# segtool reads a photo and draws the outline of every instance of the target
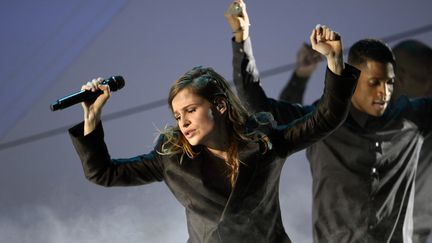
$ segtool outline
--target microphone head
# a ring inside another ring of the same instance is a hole
[[[125,83],[125,82],[122,76],[113,76],[109,78],[104,80],[102,83],[103,84],[108,84],[110,88],[110,91],[116,91],[124,87]]]
[[[96,92],[92,92],[84,90],[81,90],[81,91],[74,93],[59,99],[57,101],[50,105],[50,109],[53,111],[66,108],[77,103],[92,99],[94,99],[98,96],[103,93],[100,89]],[[125,82],[122,76],[113,76],[109,78],[102,81],[101,84],[107,85],[109,86],[111,91],[116,91],[124,87],[125,83]]]

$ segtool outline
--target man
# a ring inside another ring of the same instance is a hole
[[[313,179],[313,241],[329,243],[360,242],[376,243],[389,242],[411,242],[412,232],[412,216],[414,193],[414,181],[419,153],[424,137],[432,131],[432,102],[430,98],[411,101],[403,97],[393,104],[389,103],[392,92],[395,75],[394,70],[395,63],[392,51],[383,43],[377,40],[367,39],[358,42],[350,49],[348,63],[362,71],[352,100],[352,108],[346,122],[331,135],[307,149],[307,156],[310,163]],[[270,111],[279,123],[284,124],[291,122],[292,114],[296,112],[295,105],[267,98],[261,87],[258,73],[252,51],[248,30],[240,33],[234,33],[233,50],[234,81],[242,99],[251,111]],[[240,16],[226,16],[232,29],[236,29],[236,24],[245,29],[250,25],[241,23],[248,17],[245,7]]]
[[[395,91],[393,97],[394,100],[403,94],[411,98],[432,95],[432,48],[416,40],[407,40],[401,42],[394,46],[393,50],[396,58],[396,74]],[[414,208],[414,230],[413,243],[426,243],[431,234],[432,228],[432,139],[430,135],[424,141],[420,154],[416,178]]]
[[[428,46],[416,40],[405,40],[395,45],[393,50],[396,60],[396,76],[392,100],[396,100],[402,95],[412,98],[432,95],[432,49]],[[431,233],[432,229],[432,176],[427,176],[432,174],[432,139],[429,135],[424,141],[420,154],[416,176],[415,188],[414,211],[414,226],[413,243],[426,243]],[[281,93],[279,99],[285,101],[295,103],[303,103],[303,95],[309,78],[316,68],[317,59],[313,59],[316,52],[309,48],[302,47],[298,53],[296,69]]]

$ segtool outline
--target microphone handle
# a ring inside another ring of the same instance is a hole
[[[94,99],[96,99],[99,95],[103,94],[103,90],[98,90],[94,92],[85,90],[84,90],[77,92],[57,100],[56,102],[50,105],[51,110],[54,111],[59,109],[63,109],[78,103],[89,100]]]

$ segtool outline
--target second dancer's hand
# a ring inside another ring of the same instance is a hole
[[[328,68],[334,73],[338,75],[341,75],[344,68],[343,56],[342,49],[342,41],[340,35],[336,32],[332,30],[328,27],[324,25],[317,25],[313,30],[310,37],[311,44],[313,49],[326,57],[327,61]]]
[[[250,24],[248,15],[246,9],[246,5],[243,0],[236,0],[230,4],[227,11],[226,11],[224,15],[227,20],[227,21],[231,28],[232,32],[233,33],[235,42],[241,43],[242,41],[246,40],[249,36],[249,28]]]

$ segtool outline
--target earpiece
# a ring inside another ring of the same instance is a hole
[[[223,114],[224,112],[227,107],[227,101],[223,98],[221,97],[216,98],[213,102],[213,103],[218,111],[222,112]]]

